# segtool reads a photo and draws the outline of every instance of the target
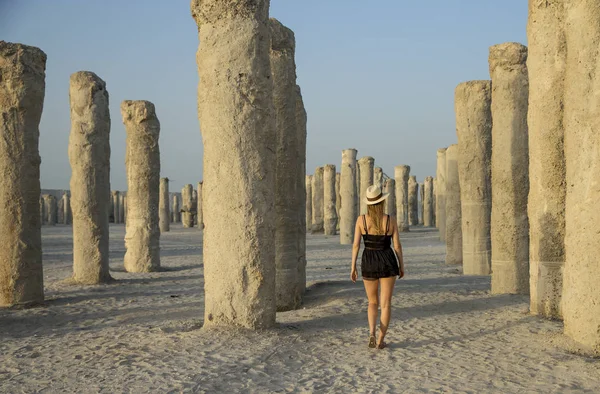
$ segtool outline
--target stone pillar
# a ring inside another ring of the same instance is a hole
[[[418,213],[418,218],[419,216],[418,224],[423,226],[424,222],[424,183],[420,183],[419,186],[419,192]]]
[[[57,206],[57,219],[59,224],[63,224],[64,222],[64,208],[63,197],[58,201]]]
[[[71,208],[70,197],[68,193],[64,193],[60,203],[62,205],[63,209],[63,219],[62,224],[67,225],[71,224],[72,222],[72,212]]]
[[[431,211],[432,217],[432,226],[434,226],[439,229],[437,222],[436,214],[437,210],[436,202],[437,200],[437,190],[436,188],[437,182],[436,178],[433,178],[432,181],[432,213]]]
[[[359,214],[363,215],[367,213],[367,205],[364,200],[366,195],[366,191],[369,186],[373,185],[374,177],[374,158],[366,156],[368,157],[363,157],[358,161],[358,165],[360,173],[360,193],[359,197],[360,209]]]
[[[159,209],[160,160],[159,143],[160,124],[155,112],[155,106],[149,101],[123,101],[121,105],[121,112],[127,135],[126,142],[126,169],[128,185],[127,194],[128,207],[126,225],[124,267],[129,272],[152,272],[160,269],[160,256],[159,243],[160,235],[158,210]]]
[[[492,294],[529,294],[529,229],[527,211],[527,204],[529,187],[528,166],[528,131],[527,126],[528,94],[527,47],[516,43],[506,43],[490,47],[489,63],[492,82],[492,98],[491,109],[493,122],[492,131],[492,150],[491,169],[492,189],[491,236],[492,260]]]
[[[437,160],[436,175],[434,187],[435,195],[435,220],[436,226],[439,230],[440,240],[444,242],[446,241],[445,235],[446,231],[445,197],[446,179],[446,160],[445,156],[446,152],[446,148],[437,149]]]
[[[566,167],[565,250],[564,283],[562,301],[565,334],[596,354],[600,356],[600,212],[598,205],[600,198],[600,109],[598,105],[600,97],[600,58],[598,51],[600,44],[600,11],[596,0],[568,1],[564,11],[555,10],[564,13],[564,27],[567,51],[564,90],[564,151]],[[549,34],[558,34],[554,31],[561,29],[561,23],[554,23]],[[552,222],[548,225],[560,225]]]
[[[125,223],[125,204],[124,206],[125,198],[124,193],[120,193],[119,200],[119,208],[118,212],[119,222],[121,223]]]
[[[56,225],[58,221],[57,202],[54,196],[50,194],[44,195],[45,205],[45,211],[47,215],[47,221],[46,219],[47,224],[52,225],[52,226]]]
[[[374,185],[378,185],[382,190],[383,188],[383,171],[381,167],[375,167],[373,171],[373,183]]]
[[[383,189],[383,193],[390,193],[384,204],[384,212],[391,216],[396,216],[396,184],[395,180],[390,178],[385,181]]]
[[[297,208],[298,211],[299,225],[297,226],[299,247],[298,280],[299,289],[303,295],[306,289],[306,242],[307,226],[309,225],[311,216],[307,216],[307,201],[306,197],[307,193],[306,174],[306,151],[307,129],[307,114],[305,110],[300,87],[296,84],[296,130],[298,142],[298,158],[297,163],[298,167],[297,186],[297,199],[298,203]]]
[[[433,205],[435,200],[433,190],[433,177],[429,176],[425,178],[424,184],[423,207],[423,223],[425,227],[434,227],[435,225],[433,218],[435,210]]]
[[[73,220],[73,278],[77,283],[88,284],[104,283],[111,280],[109,269],[109,212],[111,204],[110,175],[110,132],[111,122],[109,108],[109,98],[105,82],[92,72],[82,71],[71,74],[69,91],[71,122],[71,128],[68,151],[72,174],[70,181],[71,205]]]
[[[306,197],[305,195],[306,201],[306,208],[305,212],[306,220],[306,231],[312,231],[312,189],[313,175],[306,175],[305,177]]]
[[[459,179],[459,148],[457,144],[453,144],[448,147],[445,154],[446,162],[445,193],[444,199],[445,203],[446,237],[446,256],[445,260],[447,265],[451,265],[462,264],[463,260],[462,251],[463,242],[462,231],[461,204],[461,193]]]
[[[45,74],[46,56],[44,52],[34,47],[0,41],[0,140],[0,218],[0,241],[3,245],[0,249],[0,307],[43,302],[44,297],[43,290],[43,279],[40,210],[40,188],[39,123],[42,112],[45,90]]]
[[[463,248],[463,275],[489,275],[491,271],[491,243],[490,239],[491,211],[491,164],[492,144],[491,81],[469,81],[458,85],[455,91],[455,106],[456,128],[458,140],[458,165],[460,184],[460,193],[462,224]]]
[[[528,54],[527,65],[529,72],[528,137],[529,139],[529,171],[530,187],[528,201],[528,209],[530,245],[529,253],[530,275],[530,309],[531,313],[557,319],[562,317],[561,298],[563,287],[563,273],[565,257],[564,241],[565,233],[565,204],[566,186],[565,173],[563,113],[565,84],[566,48],[564,26],[564,6],[560,1],[549,5],[530,1],[528,28]]]
[[[324,230],[324,182],[323,176],[324,176],[324,167],[317,167],[315,170],[312,180],[312,233],[322,233]]]
[[[40,224],[42,225],[47,223],[47,217],[45,200],[43,196],[40,196],[39,206],[40,216]]]
[[[170,231],[170,220],[169,197],[169,178],[160,178],[159,183],[159,229],[161,233]]]
[[[123,205],[122,203],[124,215],[123,218],[123,223],[126,224],[127,222],[127,211],[128,213],[127,204],[127,197],[126,194],[123,198]]]
[[[202,203],[203,205],[203,200],[202,196],[203,190],[203,182],[198,182],[197,187],[197,198],[196,211],[197,225],[199,229],[203,229],[204,225],[203,210]]]
[[[249,328],[265,328],[275,325],[276,302],[275,281],[275,197],[276,139],[269,54],[270,39],[268,14],[269,0],[246,2],[207,0],[192,0],[192,13],[198,25],[200,45],[197,54],[199,78],[198,108],[204,145],[204,223],[205,325],[243,326]]]
[[[409,177],[408,186],[408,190],[409,220],[409,225],[414,226],[418,225],[418,183],[415,175]]]
[[[335,178],[335,186],[336,208],[336,215],[337,219],[336,224],[336,231],[340,229],[340,213],[341,203],[340,188],[341,176],[340,172],[337,172]]]
[[[197,219],[197,215],[198,195],[197,190],[193,189],[192,190],[192,200],[191,207],[192,223],[192,227],[197,225],[198,224]]]
[[[112,191],[111,193],[112,205],[113,210],[112,213],[114,219],[114,223],[117,224],[121,223],[119,219],[120,201],[120,192],[118,191]]]
[[[324,186],[324,231],[325,235],[336,235],[336,230],[338,218],[336,212],[336,194],[335,189],[336,169],[335,165],[328,164],[324,168],[323,182]]]
[[[342,151],[342,158],[340,182],[340,198],[341,202],[340,211],[340,244],[352,244],[354,239],[354,232],[356,221],[358,214],[356,202],[357,186],[356,181],[357,163],[356,159],[357,149],[347,149]]]
[[[173,195],[172,210],[173,218],[173,222],[176,223],[180,223],[181,221],[181,214],[180,209],[179,198],[177,195]]]
[[[400,165],[395,167],[396,198],[396,213],[399,232],[409,232],[409,200],[408,183],[410,170],[410,166],[406,165]]]
[[[193,187],[191,184],[187,184],[182,188],[181,195],[182,202],[181,205],[181,221],[184,228],[192,228],[194,219],[192,212],[193,200]]]

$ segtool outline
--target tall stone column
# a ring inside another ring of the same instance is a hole
[[[105,82],[92,72],[82,71],[71,74],[69,91],[71,122],[71,128],[68,151],[72,174],[70,182],[71,206],[73,221],[73,278],[75,282],[86,284],[104,283],[111,280],[109,269],[109,212],[111,204],[110,175],[110,132],[111,122],[109,108],[109,98]]]
[[[203,205],[203,197],[202,199],[203,191],[203,182],[198,182],[197,187],[197,205],[196,212],[197,222],[198,228],[203,229],[204,225],[203,210],[202,203]]]
[[[356,202],[357,186],[356,181],[357,163],[356,159],[357,149],[346,149],[342,151],[342,158],[340,182],[340,198],[341,202],[340,211],[340,244],[352,244],[354,239],[354,232],[356,221],[358,214]]]
[[[564,240],[565,234],[565,214],[566,176],[564,150],[564,136],[563,117],[566,57],[567,53],[566,48],[564,25],[564,6],[562,2],[555,2],[548,4],[529,1],[528,40],[529,101],[528,112],[529,164],[530,187],[528,201],[528,209],[530,245],[529,253],[530,273],[530,312],[550,318],[562,318],[561,302],[565,256]]]
[[[423,217],[423,223],[425,227],[434,227],[435,225],[433,218],[435,210],[434,209],[434,202],[435,200],[433,190],[433,177],[429,176],[425,178],[424,184],[424,188]]]
[[[436,206],[437,200],[437,190],[436,188],[437,182],[436,178],[432,178],[432,197],[432,226],[434,226],[439,229],[439,227],[436,215],[437,211],[437,204]]]
[[[159,144],[160,124],[155,112],[155,106],[149,101],[123,101],[121,105],[121,112],[126,131],[126,169],[128,185],[127,194],[128,208],[126,220],[126,226],[124,267],[129,272],[152,272],[160,269],[159,237],[160,239],[159,218],[160,157]]]
[[[492,195],[491,230],[492,266],[492,294],[529,294],[529,228],[527,212],[527,204],[529,188],[528,163],[528,131],[527,126],[528,94],[527,47],[516,43],[506,43],[490,47],[489,57],[490,73],[492,81],[492,98],[491,109],[493,122],[492,131],[492,157],[491,161]]]
[[[419,191],[418,212],[418,218],[419,216],[418,224],[423,226],[424,222],[424,216],[423,218],[424,212],[424,183],[420,183],[419,186]]]
[[[49,194],[48,194],[46,195],[45,196],[45,201],[47,217],[47,222],[48,224],[53,226],[57,224],[58,220],[58,208],[56,199],[53,195]]]
[[[391,216],[396,216],[396,183],[394,179],[389,178],[384,182],[383,192],[389,194],[388,198],[385,200],[384,209],[385,213]]]
[[[70,198],[69,194],[65,192],[62,197],[60,204],[62,205],[63,209],[63,219],[62,224],[67,225],[71,224],[72,222],[72,212],[71,207]]]
[[[120,192],[118,191],[113,191],[111,192],[112,204],[113,212],[112,212],[115,224],[121,223],[120,220],[119,214],[120,206]]]
[[[338,218],[336,212],[336,193],[335,189],[336,169],[335,165],[328,164],[324,168],[323,182],[324,186],[324,231],[325,235],[336,235],[336,230]]]
[[[410,176],[408,183],[408,190],[409,196],[408,194],[409,214],[409,225],[414,226],[418,225],[418,183],[415,176]]]
[[[303,294],[306,289],[306,239],[308,220],[311,217],[306,215],[307,205],[307,201],[306,196],[307,192],[306,187],[306,150],[307,128],[307,114],[305,110],[300,87],[296,84],[296,99],[295,103],[296,113],[296,130],[298,142],[298,157],[297,164],[298,168],[297,185],[297,199],[298,203],[297,207],[299,223],[297,227],[299,247],[298,280],[299,291]]]
[[[324,172],[324,167],[317,167],[314,172],[312,180],[312,228],[311,232],[314,234],[324,232],[324,178],[323,180]]]
[[[468,275],[489,275],[491,271],[491,241],[490,237],[491,215],[491,200],[492,196],[491,179],[492,131],[491,97],[492,81],[469,81],[458,85],[455,91],[455,105],[456,131],[458,139],[458,165],[460,184],[460,191],[463,245],[463,274]]]
[[[40,212],[40,187],[39,124],[42,112],[45,90],[45,74],[46,56],[44,52],[34,47],[0,41],[0,140],[0,218],[0,241],[3,245],[0,249],[0,306],[43,302],[43,280]]]
[[[119,208],[118,212],[119,222],[124,224],[125,222],[125,201],[126,197],[125,197],[124,193],[120,193],[119,200]]]
[[[451,265],[462,264],[463,260],[462,249],[463,243],[461,209],[461,193],[459,181],[459,148],[457,144],[453,144],[448,147],[445,154],[446,162],[445,195],[446,241],[446,264]]]
[[[366,156],[358,160],[358,164],[360,177],[360,197],[359,195],[360,209],[359,214],[363,215],[367,213],[367,205],[364,200],[366,195],[367,188],[374,184],[374,158]]]
[[[410,166],[406,165],[400,165],[395,167],[396,198],[396,213],[399,232],[409,232],[409,200],[408,183],[410,171]]]
[[[193,199],[193,187],[191,184],[187,184],[182,188],[181,195],[181,201],[182,199],[181,208],[181,221],[184,228],[192,228],[193,226],[194,218],[192,213]]]
[[[383,171],[381,167],[375,167],[373,170],[373,183],[374,185],[378,185],[382,190],[383,188]]]
[[[306,231],[312,231],[312,189],[313,175],[306,175],[305,177],[306,197],[305,195],[306,201],[306,209],[305,213],[306,219]]]
[[[337,171],[335,178],[335,185],[336,207],[336,215],[337,219],[336,224],[336,230],[340,230],[340,216],[341,200],[340,191],[341,173]]]
[[[275,325],[276,302],[275,253],[275,198],[276,138],[269,53],[270,39],[268,14],[269,0],[242,2],[211,0],[192,0],[192,14],[198,25],[200,46],[197,55],[199,77],[198,106],[204,145],[204,223],[205,325],[240,326],[251,328],[265,328]]]
[[[161,233],[170,231],[170,220],[169,197],[169,178],[160,178],[159,185],[159,229]]]
[[[564,21],[567,52],[564,88],[564,150],[566,167],[565,250],[564,283],[562,301],[565,334],[596,354],[600,356],[600,212],[598,205],[600,198],[600,109],[597,104],[600,98],[600,58],[598,51],[600,44],[600,10],[595,0],[568,1],[565,7]],[[554,23],[553,29],[561,29],[560,23]]]
[[[445,201],[446,177],[446,160],[445,156],[446,152],[446,148],[437,149],[437,160],[436,175],[434,187],[435,195],[435,220],[436,226],[439,230],[440,240],[444,242],[446,241],[446,224]]]
[[[273,85],[273,95],[276,125],[276,180],[275,184],[276,194],[276,227],[275,234],[277,311],[285,311],[295,309],[300,306],[303,296],[303,292],[300,288],[298,278],[298,265],[300,261],[299,240],[300,235],[298,231],[300,202],[297,188],[300,177],[299,156],[299,136],[297,128],[297,104],[295,52],[295,39],[293,31],[281,24],[278,20],[271,18],[269,23],[271,40],[270,60]]]
[[[172,210],[173,218],[173,222],[176,223],[180,223],[181,221],[181,214],[180,209],[179,198],[177,195],[173,195]]]

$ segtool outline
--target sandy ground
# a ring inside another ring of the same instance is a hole
[[[387,350],[367,349],[366,299],[362,284],[349,282],[350,246],[339,246],[337,237],[309,236],[307,244],[309,289],[303,309],[278,314],[278,328],[261,332],[201,329],[203,313],[203,277],[200,230],[175,226],[161,237],[162,264],[169,271],[150,274],[128,274],[122,269],[124,225],[111,226],[111,272],[118,281],[109,285],[90,287],[68,286],[62,281],[71,274],[71,227],[43,227],[44,262],[47,306],[23,310],[0,310],[0,391],[8,393],[59,392],[87,393],[156,392],[332,392],[347,393],[362,392],[543,393],[600,392],[600,361],[571,353],[563,345],[562,324],[528,316],[526,296],[491,296],[489,277],[462,277],[458,268],[443,265],[444,245],[438,241],[436,230],[418,228],[403,236],[407,276],[397,284]]]

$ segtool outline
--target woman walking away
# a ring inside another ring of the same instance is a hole
[[[384,200],[388,197],[388,193],[382,193],[380,187],[374,185],[367,188],[365,201],[368,206],[368,214],[359,216],[356,223],[352,257],[351,280],[356,283],[358,275],[356,267],[356,263],[360,247],[361,235],[365,245],[361,260],[361,269],[363,281],[368,299],[368,319],[370,331],[368,347],[382,349],[386,346],[384,339],[389,325],[391,314],[391,300],[396,278],[404,277],[404,267],[401,243],[399,238],[397,222],[395,218],[384,214]],[[381,306],[380,331],[379,337],[376,341],[375,332],[379,306]],[[393,251],[391,245],[393,239]],[[378,294],[381,287],[380,295]]]

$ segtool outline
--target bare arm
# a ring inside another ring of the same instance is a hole
[[[393,240],[393,247],[397,257],[399,263],[400,273],[400,278],[404,277],[404,266],[402,246],[399,237],[399,233],[397,221],[394,216],[392,219],[392,228],[393,232],[392,236]]]
[[[354,238],[352,250],[351,281],[355,282],[357,278],[357,274],[356,265],[358,256],[360,249],[361,237],[362,229],[360,219],[360,215],[355,224]]]

